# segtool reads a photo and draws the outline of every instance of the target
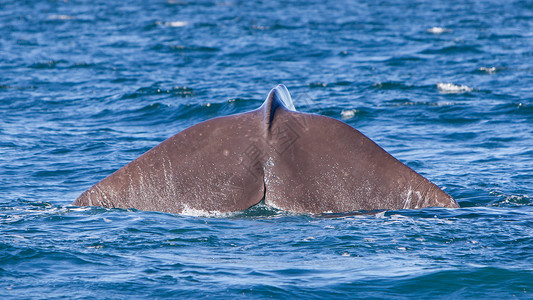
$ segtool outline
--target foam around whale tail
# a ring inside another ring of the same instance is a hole
[[[226,212],[246,209],[264,199],[265,203],[281,209],[304,213],[347,212],[362,210],[378,210],[409,209],[435,206],[442,207],[459,207],[455,200],[435,185],[393,157],[375,143],[355,129],[338,120],[318,115],[296,112],[290,95],[285,86],[280,85],[271,91],[261,107],[251,112],[212,119],[193,126],[168,139],[84,192],[73,204],[128,208],[178,213],[204,212]]]

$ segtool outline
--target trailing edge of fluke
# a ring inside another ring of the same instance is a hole
[[[338,120],[320,115],[296,112],[290,94],[285,86],[279,85],[269,93],[266,100],[258,109],[244,113],[216,118],[197,124],[174,135],[82,193],[73,204],[79,206],[99,206],[113,208],[132,208],[142,210],[175,213],[186,213],[192,211],[217,212],[229,212],[247,209],[263,200],[268,205],[280,209],[298,213],[333,213],[375,210],[415,209],[427,207],[459,207],[456,201],[438,187],[393,157],[374,142],[352,127]]]

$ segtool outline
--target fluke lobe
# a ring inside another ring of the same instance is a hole
[[[296,112],[290,95],[285,86],[279,85],[270,92],[266,100],[258,109],[245,113],[211,119],[188,128],[166,140],[82,193],[73,204],[79,206],[100,206],[112,208],[132,208],[143,210],[175,213],[206,212],[229,212],[247,209],[263,200],[267,205],[296,213],[328,213],[351,212],[362,210],[381,210],[414,209],[428,207],[459,207],[456,201],[438,187],[393,157],[371,140],[352,127],[333,118],[312,114]]]

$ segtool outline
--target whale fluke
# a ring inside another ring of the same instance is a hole
[[[284,210],[300,213],[332,213],[375,210],[417,209],[427,207],[460,207],[454,199],[435,185],[396,159],[371,140],[352,127],[338,120],[320,115],[296,112],[290,95],[285,86],[279,85],[270,92],[266,100],[258,109],[245,113],[211,119],[188,128],[171,137],[93,186],[79,196],[73,204],[79,206],[100,206],[112,208],[133,208],[141,210],[181,213],[198,211],[209,212],[229,212],[247,209],[263,200],[268,205]]]

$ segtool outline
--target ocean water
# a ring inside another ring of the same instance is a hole
[[[0,295],[5,299],[164,298],[460,298],[531,299],[533,295],[533,1],[365,1],[82,1],[0,1]],[[367,135],[393,155],[441,187],[458,201],[462,208],[389,211],[369,214],[296,215],[261,205],[233,214],[189,216],[130,210],[78,207],[70,204],[84,190],[170,136],[194,124],[213,117],[248,111],[260,106],[270,89],[281,83],[290,88],[297,110],[339,118]]]

